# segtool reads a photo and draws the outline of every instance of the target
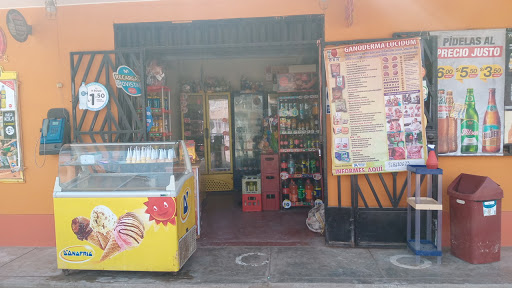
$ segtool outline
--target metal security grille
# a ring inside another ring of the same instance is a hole
[[[73,134],[73,142],[117,142],[142,141],[146,139],[145,112],[137,114],[136,107],[144,107],[145,95],[138,97],[132,97],[116,87],[113,74],[119,66],[126,65],[132,69],[141,77],[142,91],[145,91],[144,83],[143,52],[139,50],[121,51],[114,51],[71,52],[70,56],[71,70],[72,100]],[[109,101],[104,109],[97,111],[82,110],[78,109],[78,91],[82,82],[88,83],[97,82],[104,85],[109,94]]]
[[[158,22],[146,23],[114,24],[116,49],[123,48],[146,47],[172,47],[239,44],[264,43],[296,42],[315,41],[323,38],[324,26],[324,15],[298,15],[296,16],[233,19],[211,20],[200,20],[187,23]]]

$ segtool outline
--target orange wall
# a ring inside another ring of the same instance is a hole
[[[34,156],[34,150],[42,120],[49,108],[62,107],[71,108],[69,51],[105,50],[114,49],[113,23],[122,23],[256,17],[323,13],[316,0],[215,0],[162,0],[157,2],[58,7],[56,20],[47,19],[43,8],[20,9],[33,29],[33,33],[25,43],[18,43],[9,34],[7,53],[10,62],[0,64],[7,70],[19,71],[19,88],[22,125],[22,145],[26,176],[26,184],[0,184],[0,215],[30,215],[46,217],[53,215],[52,196],[53,185],[57,170],[57,156],[47,156],[45,166],[38,169],[33,161],[43,162],[43,156]],[[512,27],[512,20],[507,13],[512,9],[512,2],[504,0],[492,5],[485,1],[472,1],[470,5],[464,0],[364,0],[354,1],[354,22],[351,28],[344,24],[344,0],[330,0],[326,13],[326,41],[390,37],[393,32],[406,31],[441,30]],[[512,188],[512,181],[508,181],[506,168],[512,164],[512,157],[478,157],[462,158],[450,157],[440,159],[440,166],[445,169],[444,185],[448,184],[461,172],[489,175],[507,191]],[[329,176],[330,204],[336,204],[336,177]],[[50,227],[45,241],[31,244],[51,245],[52,233]],[[4,23],[7,10],[0,10],[0,26],[8,33]],[[504,198],[504,210],[512,210],[512,198]],[[344,195],[349,192],[348,177],[342,177]],[[57,88],[57,82],[64,83],[64,88]],[[343,201],[346,206],[350,199],[344,196]],[[15,218],[24,223],[29,222],[24,218]],[[0,237],[0,245],[7,242],[2,240],[3,233]]]

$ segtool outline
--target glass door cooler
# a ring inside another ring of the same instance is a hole
[[[54,208],[58,269],[96,270],[161,271],[177,272],[196,250],[195,183],[186,147],[184,141],[162,142],[111,144],[75,144],[63,146],[59,156],[59,169],[54,188]]]
[[[234,123],[233,127],[234,133],[234,155],[235,163],[234,168],[235,189],[241,192],[241,182],[242,176],[249,175],[256,175],[260,173],[260,156],[261,152],[258,145],[262,139],[263,103],[263,94],[253,93],[239,93],[234,96]]]

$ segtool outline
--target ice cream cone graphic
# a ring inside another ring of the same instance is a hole
[[[92,232],[86,239],[88,242],[98,247],[103,250],[105,249],[105,246],[103,246],[97,234],[97,232]]]
[[[144,237],[144,225],[140,218],[136,214],[132,212],[128,212],[119,218],[115,227],[111,234],[110,240],[107,245],[102,256],[101,257],[100,262],[104,261],[113,257],[119,253],[125,250],[133,248],[139,246],[142,241]]]
[[[106,247],[100,259],[100,263],[101,262],[110,258],[116,255],[123,250],[121,248],[115,239],[115,237],[112,237],[110,241]]]

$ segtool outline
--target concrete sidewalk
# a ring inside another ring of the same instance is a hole
[[[422,258],[421,267],[416,267],[414,256],[406,249],[362,249],[327,247],[200,247],[179,273],[122,272],[118,271],[74,271],[66,276],[56,267],[56,248],[10,247],[0,247],[0,287],[142,287],[146,288],[159,287],[326,287],[427,287],[463,287],[512,287],[512,248],[503,248],[500,262],[481,265],[472,265],[452,256],[446,250],[441,266],[436,264],[436,258]]]

